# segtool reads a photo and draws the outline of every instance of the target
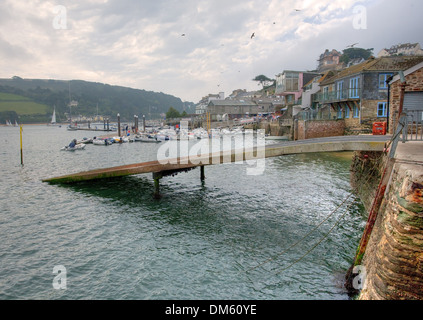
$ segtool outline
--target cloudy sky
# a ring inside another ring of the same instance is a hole
[[[254,90],[260,88],[252,80],[256,75],[264,74],[271,78],[286,69],[295,70],[312,70],[316,68],[319,55],[327,49],[343,50],[349,45],[357,43],[356,47],[373,48],[376,55],[381,49],[400,43],[410,42],[423,44],[423,0],[369,0],[365,1],[343,0],[137,0],[88,0],[84,1],[66,0],[49,1],[39,0],[0,0],[0,78],[9,78],[15,75],[25,78],[56,79],[65,80],[78,79],[167,93],[195,103],[208,94],[223,91],[227,96],[235,89]]]

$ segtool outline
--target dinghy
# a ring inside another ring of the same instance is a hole
[[[86,146],[85,144],[76,144],[74,147],[66,146],[62,148],[61,147],[61,151],[69,151],[84,150]]]

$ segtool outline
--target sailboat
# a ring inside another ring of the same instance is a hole
[[[51,125],[55,125],[56,123],[56,116],[55,107],[54,105],[54,109],[51,122]]]
[[[6,125],[8,126],[12,126],[11,122],[9,121],[11,120],[6,120]]]

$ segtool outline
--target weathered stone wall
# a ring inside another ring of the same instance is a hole
[[[346,125],[345,126],[345,135],[356,135],[362,133],[364,133],[361,126],[359,118],[355,118],[353,117],[353,113],[351,110],[350,115],[350,117],[344,119]]]
[[[317,138],[337,136],[341,136],[344,135],[345,129],[345,121],[341,119],[342,120],[298,120],[298,140]]]
[[[369,73],[365,73],[364,76],[364,83],[363,87],[362,98],[365,100],[370,100],[387,101],[388,97],[388,89],[383,89],[379,87],[379,73],[375,72],[371,72]]]
[[[262,121],[262,122],[254,124],[244,125],[245,130],[246,129],[261,130],[265,130],[265,134],[267,134],[273,136],[282,136],[283,134],[282,128],[280,127],[279,122],[275,121],[275,122]]]
[[[363,300],[400,300],[423,299],[423,192],[423,167],[419,165],[396,163],[394,167],[389,186],[383,202],[366,250],[362,264],[367,272],[365,287],[362,291],[359,298]]]
[[[361,199],[367,212],[371,212],[370,211],[383,171],[383,166],[386,160],[385,155],[381,152],[360,152],[354,152],[351,168],[350,182],[355,194]]]
[[[386,99],[384,100],[367,100],[362,102],[361,109],[361,114],[362,120],[361,125],[363,129],[363,133],[372,133],[373,127],[373,123],[376,122],[383,122],[387,121],[387,117],[377,117],[377,113],[378,103],[381,102],[385,102],[388,100]]]

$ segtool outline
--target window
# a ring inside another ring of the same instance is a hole
[[[350,110],[348,106],[346,106],[345,109],[345,117],[347,120],[350,116]]]
[[[338,119],[342,119],[343,118],[343,114],[342,107],[338,106],[337,113],[337,117]]]
[[[293,103],[293,95],[287,95],[286,98],[288,104]]]
[[[360,98],[359,92],[360,88],[360,77],[356,77],[351,79],[350,80],[350,84],[349,97],[352,98]]]
[[[353,109],[353,118],[359,118],[359,108],[355,105]]]
[[[382,102],[378,103],[377,113],[377,117],[387,117],[387,102]]]
[[[386,83],[387,79],[393,75],[392,73],[386,73],[382,74],[379,74],[379,89],[386,89],[388,88],[388,84]]]
[[[327,86],[323,88],[323,98],[324,100],[328,100],[329,96],[329,87]]]
[[[344,99],[343,92],[343,86],[344,82],[342,81],[341,81],[337,83],[337,99]]]
[[[283,89],[283,92],[290,92],[299,91],[299,74],[297,73],[296,73],[289,72],[285,73]]]

